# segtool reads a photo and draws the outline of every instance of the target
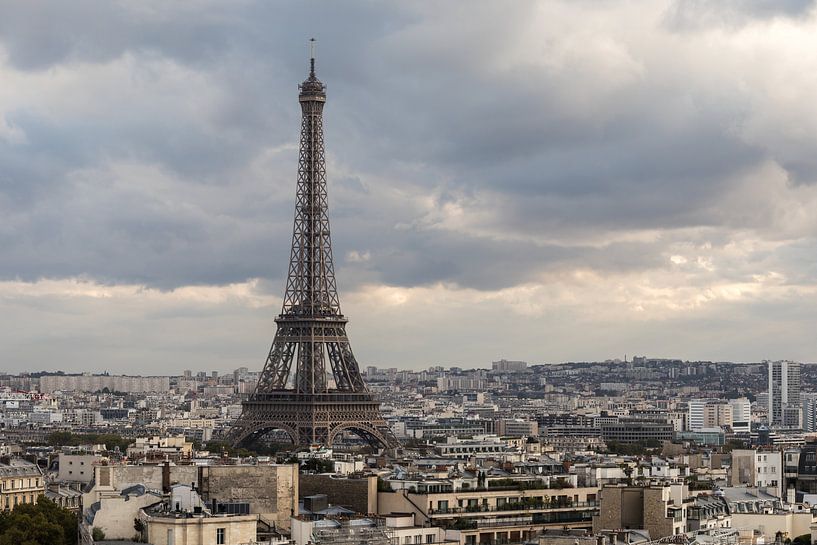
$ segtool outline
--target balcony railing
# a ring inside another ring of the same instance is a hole
[[[561,524],[591,523],[595,511],[559,511],[557,512],[550,512],[538,513],[530,516],[509,518],[505,520],[501,519],[470,519],[460,518],[455,520],[452,524],[446,527],[461,530],[483,530],[489,528],[516,527],[530,527],[536,525]]]
[[[434,494],[455,492],[459,494],[465,494],[483,492],[502,492],[506,491],[523,492],[545,490],[564,490],[566,493],[575,488],[570,482],[563,483],[553,482],[549,483],[526,481],[518,481],[518,484],[508,485],[496,485],[472,487],[463,487],[455,491],[452,484],[446,483],[434,484],[432,490],[425,489],[419,490],[409,490],[413,494]],[[384,490],[387,492],[391,490]]]
[[[516,511],[562,511],[576,509],[584,509],[593,508],[598,506],[598,502],[594,501],[575,502],[571,501],[569,502],[539,503],[525,503],[519,502],[507,503],[501,506],[481,505],[432,509],[428,511],[429,515],[471,514],[488,513],[510,513]]]

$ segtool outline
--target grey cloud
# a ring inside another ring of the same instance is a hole
[[[765,20],[781,17],[797,18],[807,16],[817,4],[812,0],[721,0],[717,2],[710,2],[706,0],[676,0],[668,11],[666,21],[669,27],[678,30],[684,30],[704,28],[710,28],[718,26],[740,26],[756,20]]]
[[[576,266],[614,273],[665,266],[665,240],[613,244],[600,249],[571,239],[593,233],[709,227],[723,230],[765,228],[760,219],[726,214],[724,199],[742,174],[784,153],[757,143],[747,143],[737,131],[753,107],[735,82],[715,96],[696,86],[694,73],[685,87],[675,86],[667,68],[651,63],[642,50],[629,51],[636,66],[620,86],[588,92],[586,87],[604,83],[591,67],[544,68],[533,62],[493,71],[486,67],[536,4],[520,3],[512,12],[487,2],[432,9],[430,4],[399,8],[367,3],[245,3],[238,7],[203,2],[190,7],[86,2],[68,6],[21,3],[0,4],[0,43],[11,69],[35,73],[57,68],[74,70],[131,56],[146,98],[110,116],[13,110],[6,116],[27,136],[24,144],[0,141],[0,207],[6,216],[0,237],[6,251],[0,267],[2,279],[83,276],[107,282],[136,282],[167,289],[188,284],[223,284],[258,277],[278,286],[287,266],[297,152],[291,149],[299,132],[296,84],[305,77],[305,37],[319,36],[319,73],[329,87],[326,121],[328,151],[337,169],[330,172],[330,198],[337,260],[353,250],[370,250],[372,257],[366,264],[343,263],[350,276],[339,280],[347,289],[369,280],[405,286],[440,282],[491,290],[534,280],[544,273]],[[466,234],[421,226],[420,212],[373,182],[412,196],[437,193],[444,200],[492,192],[500,196],[484,229],[504,236]],[[208,89],[192,87],[178,96],[160,96],[150,66],[168,60],[203,77]],[[146,164],[165,172],[172,181],[158,183],[136,174],[120,179],[106,169],[118,163]],[[802,1],[774,9],[762,1],[747,8],[747,16],[802,15],[809,9]],[[808,171],[810,154],[788,148],[781,163]],[[565,241],[545,245],[514,240],[530,233]],[[588,94],[589,112],[571,102],[579,91]],[[204,93],[214,97],[196,110],[185,108]],[[675,11],[690,12],[698,7],[682,2]]]

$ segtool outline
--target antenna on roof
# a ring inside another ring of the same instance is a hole
[[[309,43],[310,65],[310,75],[314,76],[315,72],[315,55],[316,41],[314,38],[310,38]]]

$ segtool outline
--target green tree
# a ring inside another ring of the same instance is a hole
[[[302,466],[301,466],[303,470],[310,471],[314,471],[317,473],[328,473],[334,471],[334,462],[331,460],[327,460],[315,458],[311,458],[304,462]]]
[[[95,433],[85,434],[74,434],[70,432],[62,431],[51,432],[47,437],[47,443],[51,446],[77,446],[83,444],[104,444],[108,450],[114,450],[118,447],[120,451],[126,450],[129,445],[135,441],[133,439],[125,438],[115,434],[99,434]]]
[[[44,497],[40,496],[37,504],[23,504],[18,506],[13,510],[0,513],[0,545],[77,545],[77,520],[74,514]]]
[[[94,527],[92,531],[92,538],[94,542],[99,541],[103,541],[106,537],[104,532],[101,528],[97,527]]]
[[[731,452],[732,450],[737,449],[745,448],[746,445],[745,442],[737,439],[731,439],[725,443],[722,447],[722,452],[727,453]]]

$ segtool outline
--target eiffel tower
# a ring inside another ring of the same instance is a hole
[[[285,431],[296,446],[319,444],[330,446],[342,432],[350,431],[374,446],[394,448],[398,443],[380,412],[380,403],[365,385],[345,330],[347,320],[341,312],[334,271],[327,208],[327,191],[322,112],[326,100],[325,85],[316,78],[313,40],[309,76],[300,86],[299,100],[302,112],[296,207],[288,276],[282,311],[276,319],[277,329],[266,363],[253,393],[242,405],[242,414],[230,430],[228,438],[233,445],[247,444],[273,430]],[[331,370],[332,380],[328,380],[327,364]]]

